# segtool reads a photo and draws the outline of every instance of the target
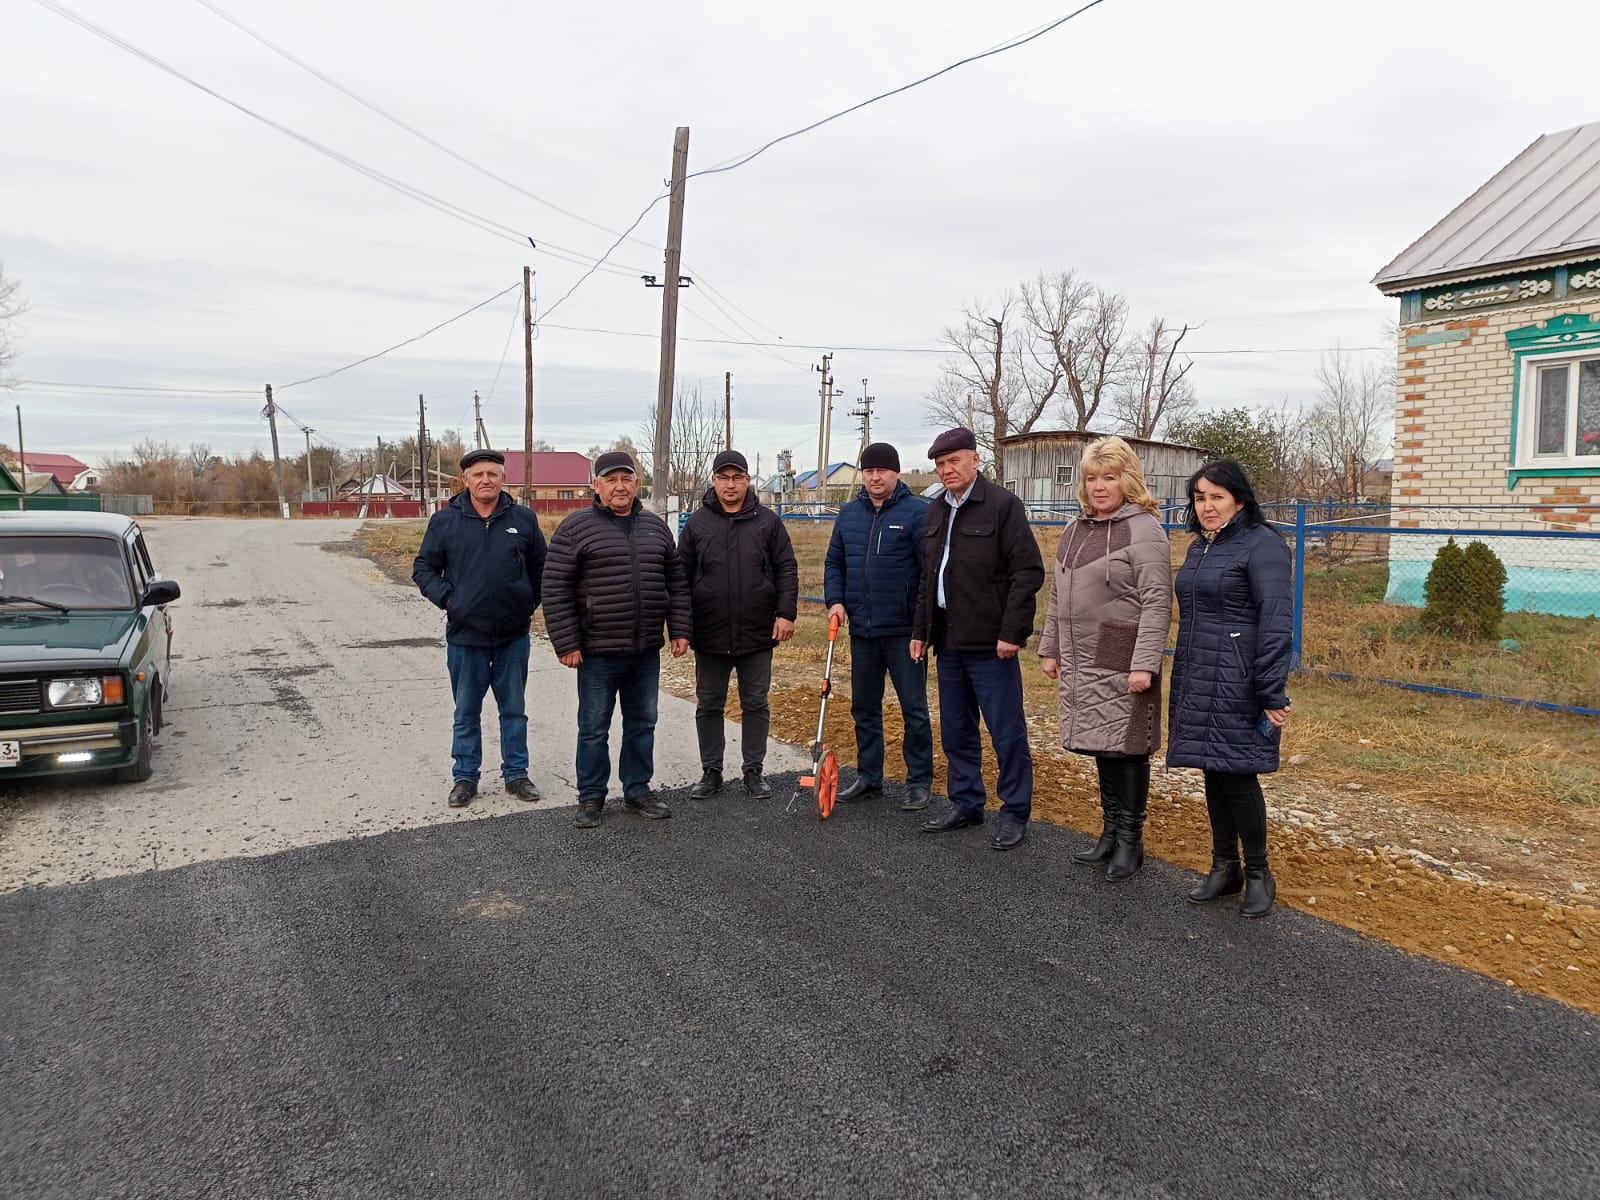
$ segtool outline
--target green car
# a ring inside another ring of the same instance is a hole
[[[180,596],[178,583],[162,579],[154,569],[139,526],[128,517],[104,513],[32,512],[0,514],[0,778],[111,769],[119,782],[140,782],[152,776],[153,738],[161,728],[170,670],[171,619],[166,606]]]

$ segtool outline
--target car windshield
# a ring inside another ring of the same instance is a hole
[[[70,609],[108,609],[125,610],[136,607],[129,574],[119,540],[110,537],[36,534],[0,534],[0,610],[31,609],[30,600],[43,606]]]

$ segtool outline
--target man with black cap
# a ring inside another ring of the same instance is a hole
[[[772,794],[763,772],[770,720],[769,697],[774,646],[792,638],[798,603],[798,567],[789,535],[778,515],[758,502],[743,453],[730,449],[718,453],[712,464],[712,483],[703,496],[702,506],[688,517],[677,545],[692,598],[696,679],[696,728],[703,775],[688,793],[699,800],[716,794],[722,787],[725,744],[724,716],[730,676],[737,671],[741,713],[742,783],[747,794],[761,799]]]
[[[452,747],[454,780],[447,802],[452,807],[465,807],[477,793],[482,759],[481,713],[485,691],[493,689],[499,714],[501,770],[507,792],[529,803],[540,799],[540,792],[530,779],[525,698],[532,614],[540,603],[546,543],[534,513],[503,490],[505,455],[493,449],[474,449],[459,460],[466,487],[431,517],[411,575],[424,596],[446,612],[447,661],[455,707]]]
[[[840,508],[826,554],[824,596],[830,612],[849,624],[851,669],[851,706],[857,749],[855,780],[837,798],[846,803],[880,796],[884,774],[884,674],[893,681],[901,710],[907,791],[901,807],[908,812],[925,809],[929,802],[934,766],[925,663],[913,661],[908,650],[916,611],[926,504],[899,480],[900,460],[895,446],[878,442],[864,448],[859,462],[863,484],[856,498]]]
[[[578,672],[578,722],[576,772],[579,809],[575,824],[580,828],[599,827],[611,775],[608,731],[619,700],[622,714],[622,743],[618,763],[626,809],[652,819],[669,818],[672,811],[652,790],[654,737],[659,695],[659,658],[665,625],[674,658],[687,653],[692,625],[689,597],[681,560],[665,522],[638,502],[636,469],[629,453],[611,450],[596,459],[591,507],[566,516],[553,535],[545,584],[546,629],[560,663]]]
[[[982,477],[974,432],[959,426],[940,434],[928,450],[944,490],[943,499],[931,504],[923,540],[923,572],[910,655],[919,661],[929,649],[936,650],[942,744],[947,760],[949,811],[922,824],[923,832],[945,832],[982,824],[987,795],[981,769],[980,712],[995,750],[1002,810],[990,846],[1005,851],[1020,846],[1031,811],[1033,780],[1018,653],[1034,629],[1035,598],[1045,579],[1042,558],[1021,501],[1007,489]]]

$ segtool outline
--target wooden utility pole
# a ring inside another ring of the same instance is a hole
[[[731,372],[725,372],[725,449],[733,450],[733,443],[731,417]]]
[[[524,474],[521,499],[523,504],[529,503],[532,493],[533,409],[533,329],[531,299],[531,269],[524,265],[523,272],[525,343],[525,413],[524,446]]]
[[[650,506],[658,514],[666,514],[671,481],[671,434],[675,371],[675,351],[689,131],[689,127],[677,127],[674,138],[663,293],[662,324],[655,437],[652,453],[654,472]]]
[[[431,512],[429,505],[431,494],[426,463],[427,457],[427,436],[424,397],[419,393],[419,433],[415,458],[419,479],[424,516]]]
[[[18,463],[20,479],[19,506],[19,511],[26,511],[27,479],[27,471],[24,444],[21,408],[19,403],[16,407],[18,438]]]
[[[266,399],[266,414],[269,424],[273,457],[273,470],[276,493],[281,519],[289,519],[289,510],[284,497],[279,445],[276,423],[276,411],[273,395],[272,385],[268,384],[265,389]]]
[[[813,499],[820,501],[824,494],[823,490],[826,471],[825,457],[828,451],[828,421],[830,405],[831,381],[830,373],[832,353],[824,354],[821,366],[817,368],[821,373],[819,423],[819,435],[817,455],[818,466],[814,478]]]

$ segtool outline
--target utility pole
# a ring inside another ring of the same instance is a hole
[[[675,349],[685,196],[689,127],[677,127],[674,140],[664,280],[657,412],[653,454],[654,477],[651,499],[652,510],[663,516],[666,512],[671,480],[671,434],[675,371]]]
[[[861,454],[872,441],[871,432],[871,424],[872,406],[876,398],[866,393],[868,378],[862,378],[863,395],[860,408],[853,411],[852,415],[861,418],[862,437],[856,458],[856,475],[858,484],[861,478],[859,464]]]
[[[27,479],[27,472],[23,434],[23,424],[20,403],[16,408],[18,436],[18,462],[20,478],[19,511],[26,511]]]
[[[392,501],[387,470],[383,460],[383,443],[380,435],[377,440],[377,468],[374,474],[375,479],[380,476],[383,480],[385,504],[385,516],[393,518]]]
[[[430,490],[426,463],[427,457],[427,436],[424,397],[419,393],[419,433],[417,445],[416,459],[424,516],[429,515]]]
[[[308,427],[303,427],[306,443],[307,494],[307,501],[314,500],[314,485],[312,472],[311,451],[311,435],[315,430]]]
[[[474,446],[479,449],[488,448],[489,444],[481,414],[481,404],[478,392],[475,390],[473,399],[475,418],[475,431]]]
[[[731,417],[731,372],[725,372],[725,449],[733,450],[733,443]]]
[[[273,398],[272,384],[268,384],[265,389],[266,401],[265,412],[269,425],[273,457],[273,472],[278,505],[282,519],[288,519],[289,511],[284,497],[280,458],[279,442],[276,424],[276,410]]]
[[[532,270],[524,265],[523,272],[525,343],[525,397],[524,476],[522,484],[522,503],[527,505],[532,494],[533,410],[533,329],[531,299]]]
[[[828,449],[829,417],[831,405],[831,353],[825,353],[820,366],[813,368],[821,372],[819,423],[819,435],[816,473],[814,477],[813,498],[818,501],[822,501]]]
[[[966,415],[967,417],[966,428],[975,430],[975,401],[973,392],[969,390],[967,397]]]

